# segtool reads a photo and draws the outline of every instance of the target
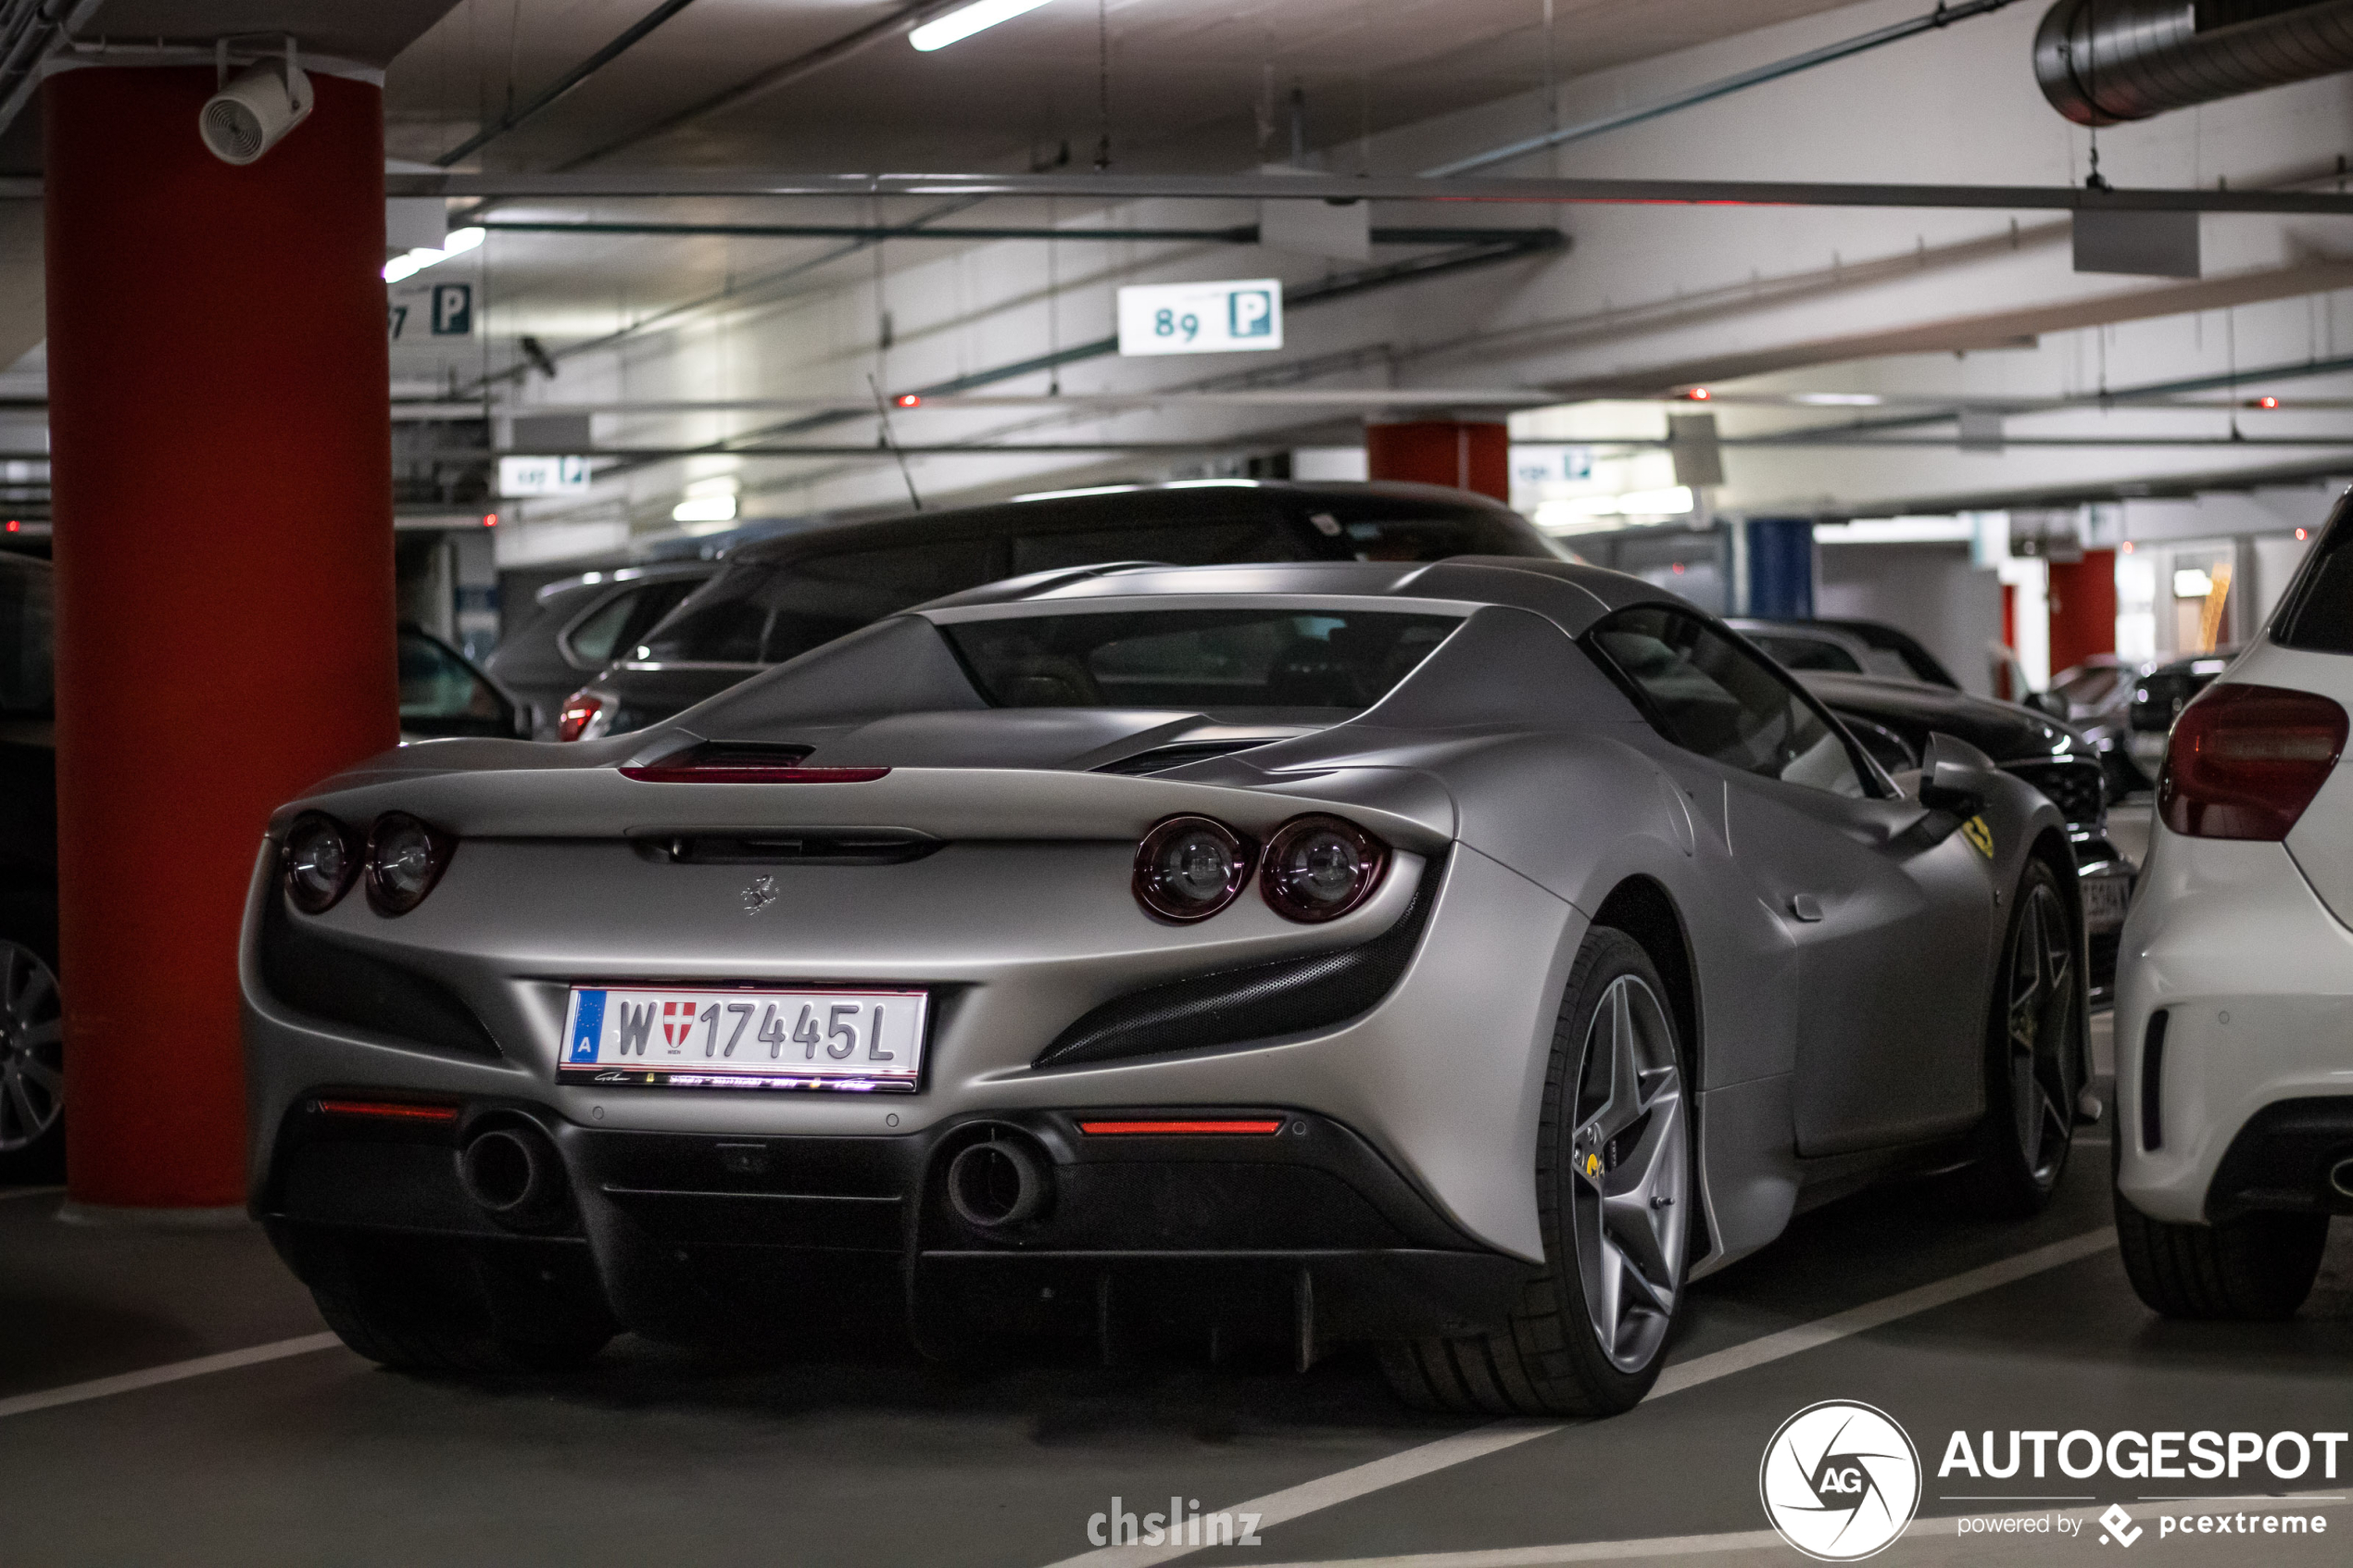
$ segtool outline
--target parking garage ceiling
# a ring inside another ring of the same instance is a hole
[[[1112,157],[1122,169],[1189,171],[1242,169],[1290,155],[1295,93],[1307,146],[1323,148],[1542,86],[1548,72],[1544,11],[1553,11],[1551,69],[1560,77],[1595,71],[1833,7],[1837,0],[1251,0],[1208,7],[1140,0],[1064,1],[935,54],[881,46],[657,138],[634,136],[711,97],[914,6],[839,0],[783,7],[766,0],[698,0],[540,117],[481,150],[484,169],[553,169],[597,152],[628,162],[828,169],[1007,168],[1056,159],[1066,141],[1076,160],[1092,162],[1104,131],[1102,68],[1108,38]],[[589,0],[560,7],[519,7],[515,0],[473,0],[452,8],[387,73],[388,146],[394,157],[430,161],[566,71],[650,10],[648,0]]]

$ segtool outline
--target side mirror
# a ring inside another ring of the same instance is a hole
[[[2025,704],[2049,717],[2064,721],[2070,718],[2070,704],[2064,696],[2054,691],[2046,690],[2031,694],[2025,700]]]
[[[1931,733],[1923,752],[1918,796],[1923,805],[1967,818],[1975,814],[1984,807],[2000,770],[1991,758],[1974,746],[1946,733]]]

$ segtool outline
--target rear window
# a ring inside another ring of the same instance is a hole
[[[2272,640],[2285,646],[2307,651],[2344,654],[2353,653],[2353,511],[2342,509],[2312,551],[2274,623]]]
[[[44,716],[52,712],[54,637],[52,573],[46,566],[19,558],[0,557],[0,712],[12,716]]]
[[[1381,699],[1460,623],[1455,617],[1384,612],[1257,610],[1153,610],[1114,614],[1068,614],[955,622],[940,626],[985,697],[995,706],[1170,709],[1221,714],[1257,709],[1362,710]]]
[[[632,658],[645,662],[761,664],[784,661],[906,608],[988,582],[1000,575],[994,540],[939,539],[917,545],[810,556],[778,567],[742,567],[727,571],[685,603],[636,647]]]
[[[1541,553],[1531,546],[1529,533],[1513,519],[1481,508],[1466,508],[1459,511],[1432,517],[1343,517],[1327,510],[1311,513],[1308,520],[1318,534],[1330,542],[1329,553],[1340,558],[1405,562],[1433,561],[1459,555],[1528,556]]]
[[[1125,560],[1180,566],[1292,561],[1309,558],[1302,540],[1281,519],[1271,517],[1191,524],[1151,524],[1016,534],[1012,543],[1013,562],[1009,575]]]

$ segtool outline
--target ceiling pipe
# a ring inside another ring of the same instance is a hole
[[[1080,202],[1136,200],[1385,201],[1550,205],[1600,204],[2206,212],[2353,215],[2353,194],[2322,192],[1658,179],[1378,176],[1051,172],[983,173],[810,173],[752,169],[675,169],[565,174],[387,171],[388,195],[566,200],[709,197],[937,197],[940,198],[1052,197]]]
[[[1940,2],[1935,11],[1701,85],[1654,104],[1622,111],[1465,157],[1423,171],[1425,177],[1439,178],[1466,173],[1556,146],[1638,124],[1830,63],[2002,9],[2013,0],[1962,0],[1957,5]]]
[[[877,242],[889,239],[963,241],[1117,242],[1204,243],[1250,245],[1262,244],[1258,224],[1205,228],[1154,227],[1119,228],[1027,226],[973,226],[911,228],[901,225],[744,224],[719,223],[509,220],[490,219],[480,225],[494,232],[564,234],[808,238],[841,238]],[[1368,230],[1371,244],[1453,245],[1525,240],[1546,245],[1553,230],[1465,227],[1374,226]]]
[[[2086,126],[2110,125],[2353,69],[2353,0],[2058,0],[2040,23],[2032,47],[2033,70],[2046,100],[2070,121]]]
[[[665,0],[642,19],[519,108],[512,109],[494,124],[480,129],[472,136],[432,160],[436,167],[449,169],[487,144],[511,131],[557,102],[688,6],[693,0]]]

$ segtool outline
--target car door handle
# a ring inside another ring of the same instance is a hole
[[[1823,911],[1818,899],[1810,894],[1799,894],[1790,897],[1789,904],[1791,914],[1799,922],[1819,922],[1823,917]]]

